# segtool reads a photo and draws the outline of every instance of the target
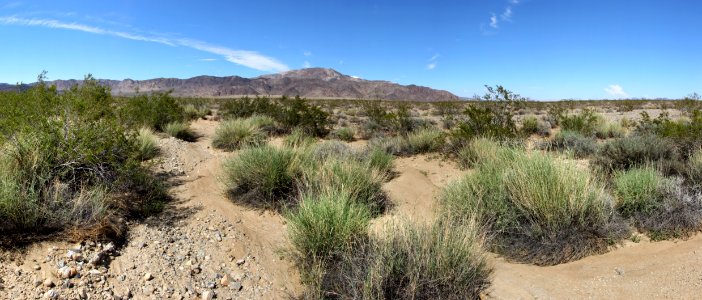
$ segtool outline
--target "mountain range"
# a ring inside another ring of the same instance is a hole
[[[403,85],[381,80],[367,80],[342,74],[335,70],[326,68],[307,68],[249,78],[245,78],[238,76],[217,77],[213,76],[199,76],[187,79],[167,78],[160,78],[145,80],[109,80],[101,79],[100,82],[111,87],[113,95],[132,95],[138,92],[172,91],[173,96],[190,97],[235,97],[247,95],[252,96],[299,96],[307,98],[369,99],[412,101],[459,101],[459,97],[447,91],[433,89],[428,87],[413,85]],[[82,80],[55,80],[47,83],[56,85],[59,90],[64,90],[82,82]],[[0,84],[0,90],[8,90],[17,89],[18,85]],[[19,86],[25,88],[33,84]]]

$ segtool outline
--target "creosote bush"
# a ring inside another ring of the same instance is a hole
[[[500,155],[498,159],[479,162],[475,171],[460,181],[447,187],[441,197],[444,209],[452,215],[455,222],[463,222],[465,218],[474,218],[478,223],[487,225],[487,235],[493,237],[489,244],[494,250],[514,260],[542,265],[550,265],[578,259],[588,255],[607,251],[609,244],[626,236],[628,232],[616,218],[611,200],[588,170],[583,170],[571,164],[540,153],[528,154],[516,151],[508,155]]]
[[[265,97],[258,97],[253,99],[245,97],[240,99],[235,99],[229,100],[222,104],[221,108],[221,114],[226,117],[245,118],[255,115],[264,115],[272,118],[278,123],[280,131],[289,132],[296,128],[299,128],[308,134],[317,137],[323,137],[327,135],[329,131],[329,114],[316,105],[312,104],[305,100],[299,97],[292,99],[286,97],[276,100],[272,100]]]
[[[131,125],[119,116],[120,100],[112,98],[108,88],[102,86],[89,75],[81,85],[59,93],[55,86],[47,86],[40,75],[39,84],[25,91],[0,93],[0,154],[0,232],[4,236],[24,234],[70,232],[75,236],[105,237],[123,234],[124,225],[119,219],[147,215],[161,209],[168,197],[161,183],[140,162],[152,155],[154,143],[152,137],[144,138]]]

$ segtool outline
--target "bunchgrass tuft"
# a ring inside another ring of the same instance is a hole
[[[138,155],[141,160],[148,160],[157,156],[159,152],[159,148],[156,141],[156,137],[154,133],[150,128],[145,127],[138,130],[136,137],[136,141],[138,149],[139,155]]]
[[[166,124],[164,128],[164,132],[173,137],[186,141],[194,141],[195,139],[194,134],[190,128],[189,124],[187,122],[177,121],[178,122],[173,122]]]
[[[258,146],[263,144],[267,141],[267,136],[261,128],[262,125],[259,123],[257,119],[236,119],[223,121],[216,130],[211,144],[216,148],[222,149],[230,151],[252,146]]]
[[[465,218],[474,218],[481,224],[486,224],[493,249],[514,260],[544,265],[556,264],[578,259],[591,254],[605,252],[609,244],[626,236],[626,230],[614,217],[611,200],[589,171],[581,169],[574,165],[539,153],[530,154],[516,152],[509,156],[501,156],[496,160],[487,160],[480,163],[475,171],[460,181],[447,187],[441,197],[445,210],[453,216],[454,221],[460,222]]]
[[[592,137],[588,137],[579,132],[566,130],[558,132],[553,138],[540,144],[541,149],[552,151],[568,151],[576,158],[585,158],[592,155],[597,151],[598,147],[596,140]]]
[[[224,163],[224,181],[233,199],[258,208],[281,209],[294,203],[294,186],[298,171],[295,153],[289,149],[279,149],[267,146],[243,149],[239,154]]]
[[[283,143],[285,146],[292,147],[304,147],[309,146],[315,143],[316,139],[307,133],[303,130],[299,128],[294,128],[291,133],[284,138]]]
[[[354,136],[355,134],[353,129],[349,127],[343,127],[333,131],[331,135],[335,138],[343,141],[350,142],[354,140]]]
[[[650,166],[645,167],[636,168],[625,171],[619,171],[614,174],[613,183],[613,187],[617,200],[616,207],[624,217],[631,217],[640,214],[649,214],[654,211],[656,207],[662,203],[666,187],[667,181],[657,170]]]

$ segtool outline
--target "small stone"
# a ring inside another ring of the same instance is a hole
[[[35,279],[33,283],[35,287],[41,286],[42,285],[42,281],[38,279]]]
[[[87,299],[87,292],[86,288],[80,288],[79,290],[78,288],[77,294],[79,299]]]
[[[237,260],[236,264],[240,266],[241,265],[242,265],[246,262],[245,259],[242,258],[242,259]]]
[[[224,275],[220,280],[220,285],[223,286],[228,286],[230,282],[229,277],[226,275]]]
[[[153,279],[154,278],[152,274],[150,273],[145,273],[145,275],[143,277],[144,281],[149,281]]]
[[[57,299],[59,295],[55,290],[51,289],[45,293],[43,297],[46,299]]]
[[[64,266],[58,270],[58,276],[62,279],[68,279],[74,277],[77,273],[76,269],[72,267],[66,266]]]
[[[622,268],[616,267],[615,270],[618,275],[622,276],[626,273],[625,272]]]
[[[235,291],[240,291],[242,288],[242,284],[239,282],[233,282],[230,286],[231,289]]]
[[[120,281],[125,281],[126,279],[126,275],[122,274],[123,275],[120,275],[116,278]]]
[[[41,266],[37,264],[38,265],[34,265],[33,268],[34,270],[38,270],[37,271],[41,269]]]
[[[43,284],[44,286],[50,288],[54,286],[55,286],[55,284],[52,279],[48,278],[43,282]]]
[[[214,292],[212,291],[204,291],[201,296],[201,299],[204,300],[209,300],[213,299],[214,295]]]
[[[221,232],[216,232],[215,235],[215,239],[219,242],[223,241],[222,240],[222,237],[220,233]]]

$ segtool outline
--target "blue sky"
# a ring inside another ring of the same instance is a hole
[[[170,77],[185,78],[202,75],[251,77],[310,66],[332,68],[349,75],[445,89],[461,96],[483,94],[483,84],[500,84],[531,99],[589,99],[635,97],[681,97],[693,92],[702,92],[702,0],[504,0],[404,1],[40,1],[0,1],[0,83],[33,82],[42,70],[47,70],[49,79],[81,78],[87,73],[109,79]]]

